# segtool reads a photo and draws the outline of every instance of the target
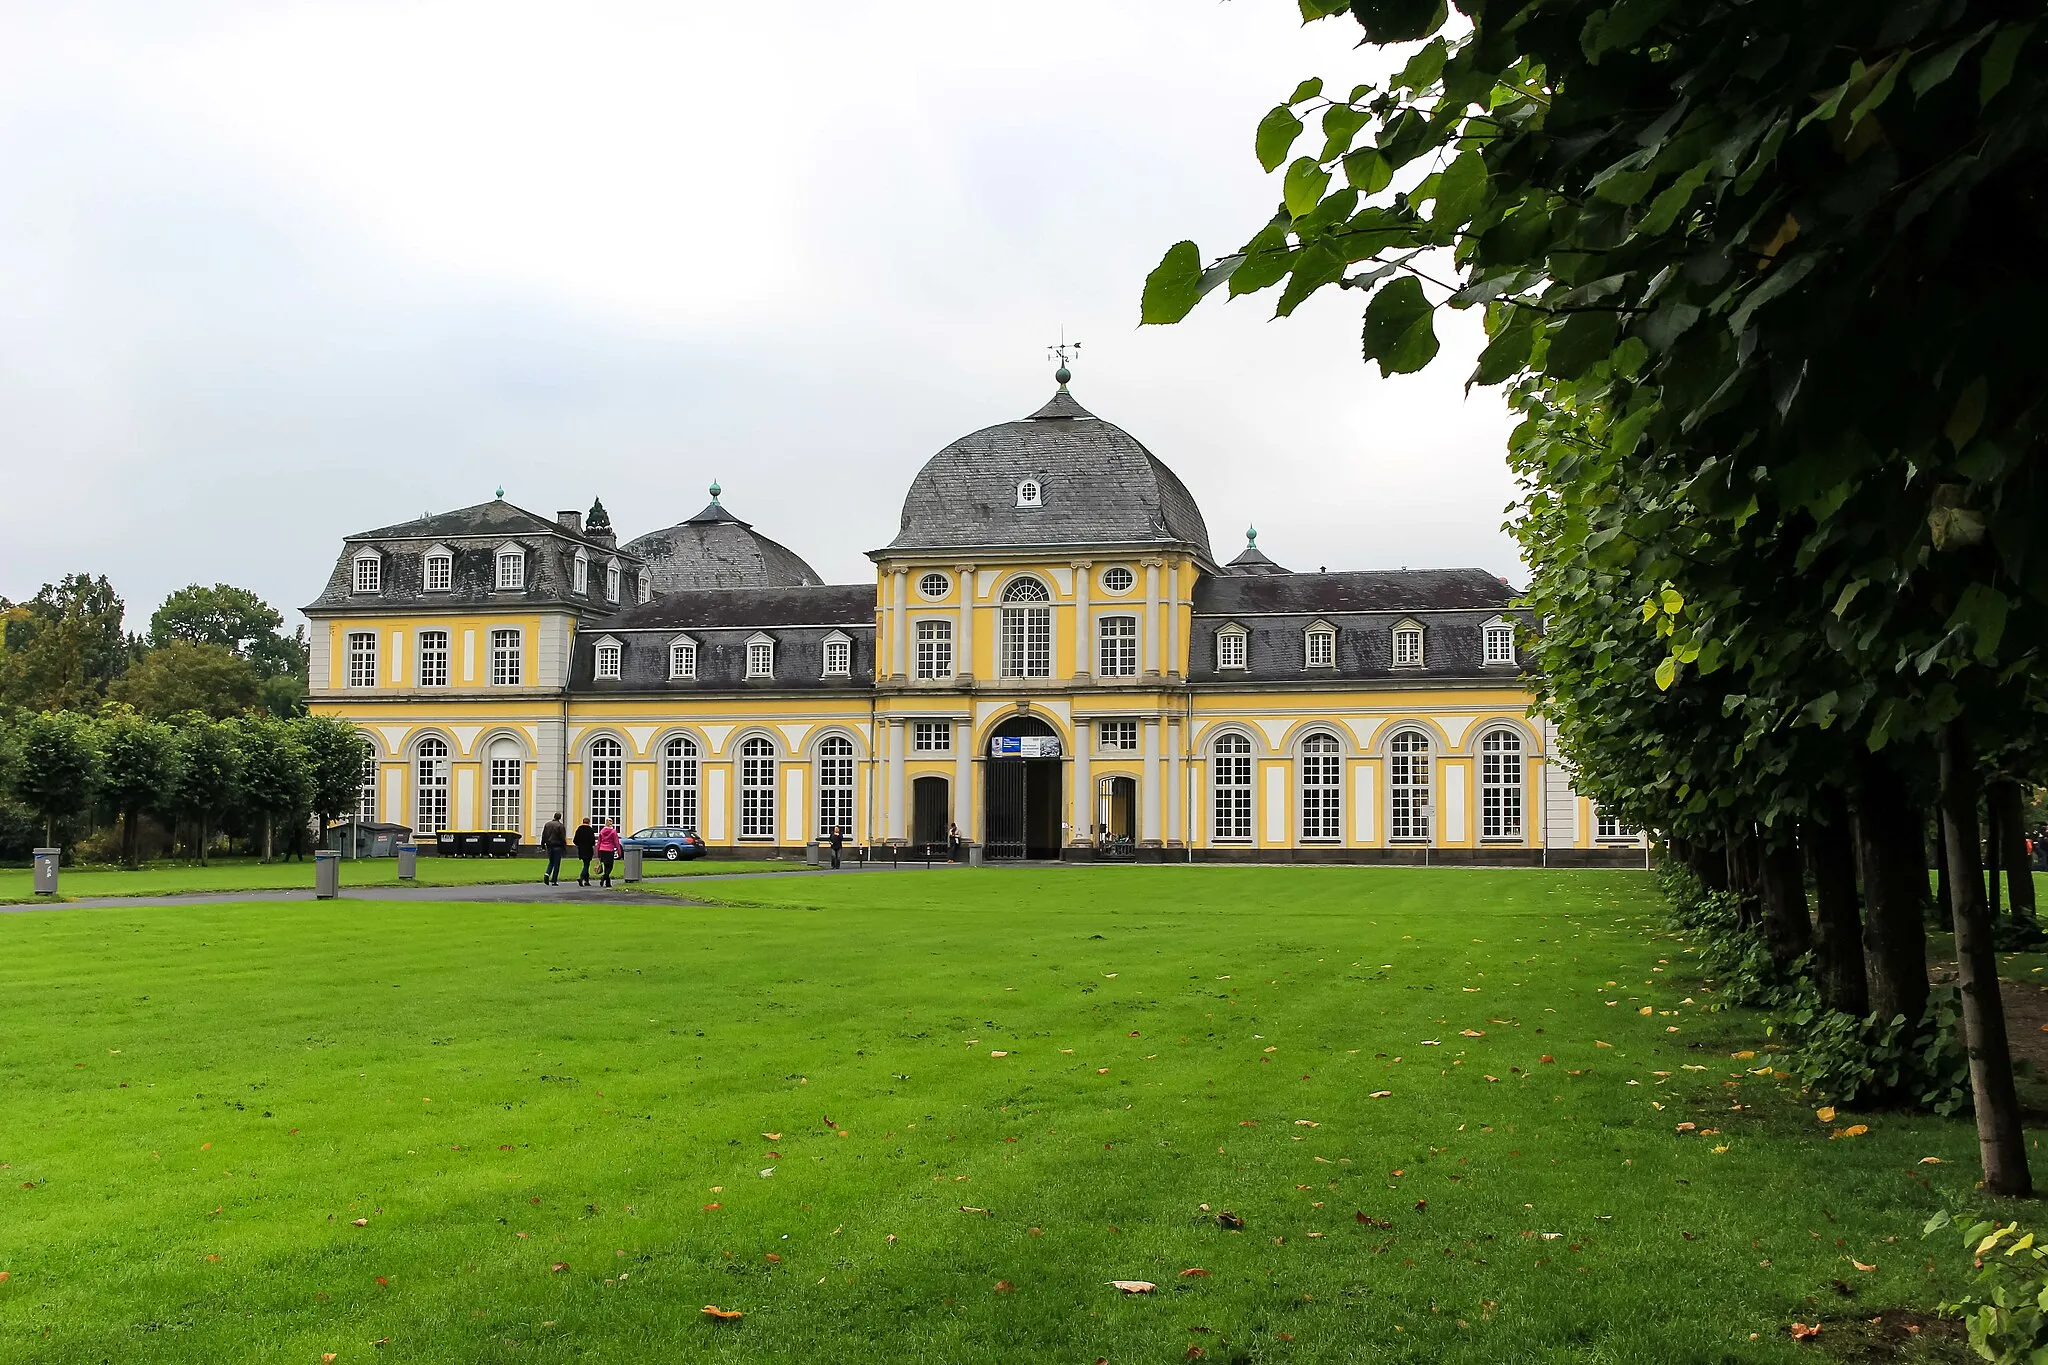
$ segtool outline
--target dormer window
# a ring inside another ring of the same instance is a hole
[[[594,656],[594,677],[600,680],[618,680],[622,675],[622,646],[617,639],[605,637],[596,642]]]
[[[523,547],[514,543],[499,547],[495,557],[496,569],[495,583],[498,590],[523,590],[525,586],[525,552]]]
[[[1032,479],[1026,479],[1017,484],[1017,507],[1022,508],[1038,508],[1043,506],[1042,487],[1039,481]]]
[[[1483,628],[1483,662],[1487,665],[1511,665],[1516,663],[1514,629],[1513,624],[1503,619],[1497,618],[1486,623]]]
[[[679,637],[671,641],[669,649],[669,676],[671,680],[686,680],[695,679],[697,675],[697,643],[688,637]]]
[[[587,553],[579,549],[575,554],[573,566],[573,591],[580,595],[587,595],[589,591],[590,563]]]
[[[1305,666],[1312,668],[1334,668],[1335,660],[1336,634],[1335,628],[1323,623],[1317,623],[1309,628],[1305,634]]]
[[[622,566],[617,559],[607,561],[606,572],[606,597],[609,602],[616,603],[620,600],[622,584]]]
[[[649,571],[644,568],[637,573],[637,593],[638,601],[642,604],[650,602],[653,594],[653,589],[651,575]]]
[[[361,594],[381,593],[381,555],[373,550],[364,550],[357,555],[353,562],[353,592]]]
[[[823,649],[823,677],[845,677],[851,674],[851,639],[837,631],[825,638]]]
[[[775,646],[773,639],[765,634],[757,634],[748,641],[746,657],[747,663],[745,676],[750,679],[773,678]]]
[[[1392,666],[1399,668],[1418,668],[1424,665],[1423,629],[1419,623],[1408,621],[1397,625],[1393,630],[1392,641]]]
[[[1241,670],[1246,667],[1248,635],[1242,626],[1231,625],[1221,629],[1216,636],[1216,667],[1220,670]]]
[[[452,576],[453,554],[446,546],[435,545],[426,552],[423,571],[423,589],[429,592],[446,592],[452,588]]]

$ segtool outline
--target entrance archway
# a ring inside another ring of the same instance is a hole
[[[950,784],[946,778],[937,776],[920,776],[912,782],[912,844],[919,847],[944,846],[947,842]]]
[[[985,768],[985,856],[997,859],[1057,859],[1062,853],[1063,774],[1058,731],[1036,716],[1019,714],[998,724],[991,734]]]
[[[1096,801],[1097,849],[1099,856],[1118,857],[1135,857],[1137,784],[1130,776],[1110,775],[1098,779]]]

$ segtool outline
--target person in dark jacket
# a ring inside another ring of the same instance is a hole
[[[544,826],[540,842],[548,860],[543,879],[545,885],[559,885],[559,873],[567,842],[567,832],[561,813],[555,813]]]
[[[837,870],[841,868],[841,857],[844,840],[843,830],[835,826],[832,830],[829,837],[830,857],[830,865],[832,869]]]
[[[573,839],[581,864],[578,885],[587,887],[591,885],[590,871],[597,839],[597,833],[586,817],[576,829]]]

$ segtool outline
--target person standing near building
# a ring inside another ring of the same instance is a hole
[[[548,860],[543,879],[545,885],[559,885],[559,872],[566,845],[566,829],[562,814],[558,812],[543,826],[540,842]]]
[[[600,861],[600,887],[611,888],[611,876],[615,860],[622,850],[621,836],[611,820],[606,818],[596,836],[595,848]]]
[[[585,816],[575,831],[573,839],[581,864],[578,886],[590,886],[590,866],[594,853],[597,837],[596,831]]]
[[[842,829],[836,826],[832,830],[829,837],[830,859],[830,867],[834,870],[840,869],[844,835]]]

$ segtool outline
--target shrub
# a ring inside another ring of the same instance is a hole
[[[2017,1222],[2001,1225],[1987,1221],[1974,1223],[1962,1232],[1963,1246],[1970,1251],[1975,1271],[1969,1291],[1954,1301],[1939,1304],[1940,1313],[1961,1318],[1967,1326],[1971,1346],[1980,1357],[1997,1365],[2033,1365],[2048,1351],[2048,1249],[2036,1245],[2033,1232],[2019,1233]],[[1962,1225],[1946,1210],[1931,1217],[1923,1230],[1923,1238]]]

